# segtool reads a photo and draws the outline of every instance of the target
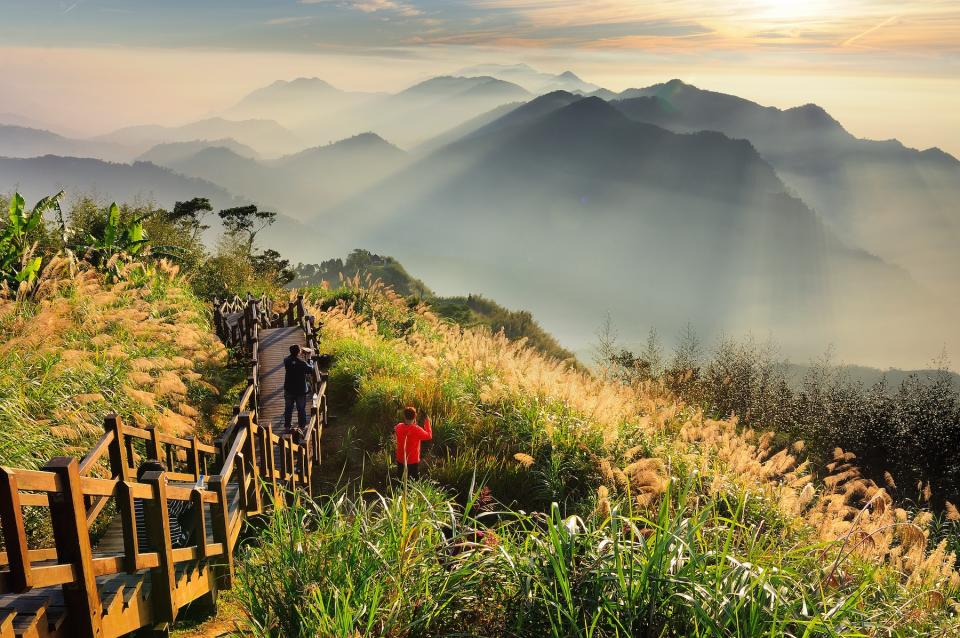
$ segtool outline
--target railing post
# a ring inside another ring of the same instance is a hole
[[[283,437],[285,447],[284,448],[286,476],[291,491],[296,489],[296,475],[295,452],[293,448],[294,444],[293,437],[289,434],[285,434]]]
[[[155,624],[175,621],[177,609],[175,601],[176,581],[175,566],[173,561],[169,511],[167,504],[166,479],[164,472],[148,472],[143,477],[143,483],[151,486],[153,498],[149,501],[145,501],[146,525],[153,547],[157,548],[159,559],[159,566],[151,572],[151,593],[154,615],[152,620]]]
[[[272,499],[275,507],[279,501],[278,496],[276,473],[276,456],[273,444],[273,435],[272,424],[268,422],[265,426],[261,426],[264,433],[264,448],[266,470],[270,483],[272,491]]]
[[[208,543],[206,525],[206,506],[203,500],[203,491],[198,488],[194,488],[191,493],[191,509],[194,520],[194,528],[196,535],[199,555],[202,560],[208,558]]]
[[[104,419],[104,428],[106,432],[112,432],[114,437],[108,449],[109,459],[112,476],[116,477],[123,482],[130,478],[130,461],[122,425],[120,418],[114,413],[110,413]]]
[[[75,636],[99,637],[104,635],[102,623],[103,611],[92,560],[92,553],[89,531],[87,526],[78,464],[75,458],[57,457],[48,462],[43,469],[56,474],[60,479],[61,491],[49,495],[52,524],[59,562],[75,565],[77,580],[63,585],[64,599],[70,614],[71,628]]]
[[[199,480],[201,472],[200,456],[197,439],[195,435],[192,435],[188,437],[192,443],[187,458],[188,471],[194,475],[194,481]]]
[[[15,471],[4,467],[0,467],[0,519],[9,565],[9,582],[11,590],[16,593],[26,592],[32,588],[32,572],[21,503]]]
[[[132,477],[130,465],[130,443],[133,441],[125,436],[122,421],[114,412],[106,416],[104,420],[104,430],[114,434],[114,439],[108,449],[111,474],[120,481],[116,497],[116,506],[120,516],[124,547],[124,568],[128,573],[133,574],[137,572],[139,568],[138,556],[139,552],[135,515],[134,501],[127,483]]]
[[[251,483],[250,493],[247,500],[248,506],[248,511],[252,513],[259,513],[263,511],[259,480],[258,461],[256,451],[256,438],[254,425],[249,413],[241,415],[239,423],[239,428],[247,430],[247,437],[245,443],[247,450],[245,456],[250,475]]]
[[[228,498],[227,485],[222,476],[212,476],[208,482],[209,489],[217,494],[217,503],[213,506],[212,517],[214,536],[214,541],[223,545],[223,562],[219,567],[220,585],[225,589],[231,589],[235,577],[233,555],[233,547],[230,540],[229,502]]]
[[[147,428],[150,433],[150,438],[147,442],[147,453],[149,454],[151,459],[161,462],[165,460],[161,455],[161,443],[159,439],[159,432],[156,427]]]
[[[286,445],[287,437],[284,435],[280,435],[278,442],[280,460],[280,479],[283,484],[284,489],[290,488],[287,484],[289,477],[288,461],[286,449]]]
[[[123,481],[118,484],[116,500],[116,505],[120,515],[124,549],[124,569],[129,574],[135,574],[140,568],[139,549],[139,540],[137,529],[134,498],[132,494],[129,481]]]

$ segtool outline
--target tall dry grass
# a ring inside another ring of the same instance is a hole
[[[226,353],[210,329],[205,306],[179,281],[175,268],[162,264],[156,268],[128,266],[119,281],[109,282],[93,269],[76,265],[65,258],[56,258],[47,266],[34,299],[0,302],[0,402],[0,463],[23,467],[37,467],[54,454],[82,454],[102,432],[103,416],[114,410],[130,424],[159,427],[174,434],[186,434],[212,427],[203,418],[208,401],[221,391],[212,381],[226,362]]]
[[[783,450],[773,446],[774,435],[739,426],[735,420],[707,419],[701,410],[681,402],[656,381],[624,386],[545,358],[521,344],[480,329],[464,329],[440,321],[423,307],[412,308],[386,288],[354,279],[336,291],[314,290],[307,293],[323,322],[323,346],[336,354],[333,388],[350,388],[348,418],[366,454],[363,462],[383,472],[389,458],[392,425],[400,407],[411,402],[435,417],[435,441],[425,459],[429,476],[460,493],[473,480],[489,482],[497,499],[506,504],[539,506],[557,500],[570,514],[627,500],[642,512],[658,508],[670,482],[695,480],[702,489],[689,500],[692,508],[735,496],[755,512],[756,533],[783,548],[794,542],[818,547],[822,572],[809,575],[824,588],[857,584],[884,590],[889,622],[907,628],[921,617],[950,623],[960,588],[955,558],[944,539],[932,542],[931,513],[921,510],[910,512],[895,507],[886,489],[858,475],[854,456],[839,449],[825,481],[815,482],[800,441]]]

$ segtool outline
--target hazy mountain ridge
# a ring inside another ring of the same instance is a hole
[[[523,87],[532,93],[542,94],[560,90],[587,94],[600,90],[599,86],[586,82],[571,71],[567,71],[557,74],[540,72],[526,64],[507,65],[499,64],[481,64],[458,70],[454,75],[469,76],[488,75],[510,81]]]
[[[120,161],[131,159],[134,153],[131,149],[119,144],[71,138],[53,132],[48,130],[16,125],[0,125],[0,157],[27,158],[48,155],[55,155],[81,157],[94,157],[99,159]]]
[[[263,117],[275,117],[294,129],[307,147],[372,131],[403,148],[409,148],[503,104],[531,97],[530,92],[518,85],[489,76],[466,77],[440,76],[422,81],[394,94],[353,93],[342,91],[317,78],[274,83],[250,93],[226,113]]]
[[[398,169],[406,159],[406,153],[374,134],[366,133],[325,146],[311,148],[270,161],[261,161],[241,156],[228,148],[206,148],[190,156],[169,163],[168,167],[180,173],[206,179],[268,207],[278,208],[290,216],[304,218],[336,204]]]
[[[158,144],[139,156],[136,161],[145,161],[164,166],[187,159],[208,148],[224,148],[239,156],[251,159],[259,159],[259,153],[254,149],[229,138],[214,140],[197,140],[182,142],[175,142]]]
[[[63,189],[70,195],[89,194],[106,200],[125,201],[154,201],[162,206],[171,207],[175,201],[198,197],[207,197],[218,206],[229,206],[235,202],[234,196],[221,187],[205,180],[182,176],[169,169],[146,162],[135,162],[131,164],[114,163],[90,158],[64,157],[48,155],[34,158],[0,158],[0,183],[6,193],[15,189],[32,196],[51,194]]]
[[[806,340],[792,334],[781,340],[816,348],[850,335],[862,344],[875,331],[854,329],[857,317],[897,334],[903,325],[924,326],[906,341],[925,359],[939,351],[940,318],[908,316],[918,307],[937,306],[925,292],[960,288],[955,242],[960,229],[960,161],[939,149],[913,150],[895,141],[858,140],[824,109],[814,104],[779,110],[726,94],[698,89],[677,80],[624,92],[560,90],[533,97],[518,79],[530,69],[515,68],[517,82],[491,73],[434,77],[394,94],[349,93],[316,78],[279,81],[251,93],[237,105],[259,111],[253,120],[206,119],[179,127],[129,127],[104,137],[141,145],[144,158],[281,213],[320,221],[324,239],[340,251],[359,244],[396,255],[451,291],[456,278],[478,278],[474,289],[516,306],[533,308],[572,347],[596,326],[606,299],[623,321],[667,326],[708,314],[703,329],[738,332],[799,324],[816,308]],[[667,269],[666,298],[654,305],[652,281],[642,281],[628,300],[596,281]],[[591,291],[593,303],[569,311],[564,277]],[[617,264],[601,272],[565,268],[592,253]],[[291,230],[291,245],[274,245],[298,259],[315,260]],[[360,134],[320,146],[310,141],[341,129]],[[287,128],[283,108],[306,116],[297,127]],[[525,302],[528,296],[556,299],[539,307]],[[409,256],[393,247],[399,242],[418,254]],[[145,148],[148,139],[177,138]],[[265,146],[290,150],[260,155]],[[250,138],[211,135],[240,131]],[[576,82],[574,74],[546,75]]]
[[[405,263],[445,291],[466,280],[504,304],[528,307],[565,343],[576,348],[591,338],[605,307],[622,327],[642,316],[665,329],[709,312],[707,331],[778,328],[776,336],[791,348],[809,342],[830,343],[835,323],[882,306],[865,293],[870,283],[887,287],[902,305],[923,302],[923,294],[905,273],[839,241],[801,201],[791,196],[773,169],[748,142],[710,131],[684,135],[632,120],[598,97],[570,101],[570,95],[543,96],[429,155],[317,220],[336,237],[377,250],[388,247]],[[658,273],[626,290],[621,285],[626,273]],[[886,306],[878,326],[910,311]],[[578,290],[576,308],[569,304],[569,290]],[[853,326],[842,326],[843,337],[855,337]]]
[[[698,89],[677,80],[647,88],[626,90],[613,104],[628,116],[680,132],[707,129],[748,140],[770,161],[787,184],[828,221],[833,229],[848,242],[859,245],[909,269],[926,284],[953,295],[960,291],[960,260],[956,259],[955,243],[960,231],[960,161],[936,147],[922,151],[906,147],[896,140],[878,141],[855,138],[819,106],[810,104],[785,110],[762,106],[734,96]]]
[[[111,142],[139,149],[140,154],[159,144],[230,138],[242,144],[249,146],[266,155],[280,155],[297,149],[302,146],[296,135],[273,120],[261,119],[231,120],[219,117],[211,117],[179,126],[143,125],[125,127],[93,139],[97,141]]]

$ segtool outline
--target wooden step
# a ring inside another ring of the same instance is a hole
[[[13,624],[17,614],[16,609],[10,608],[0,608],[0,638],[15,638]]]
[[[66,607],[56,607],[50,606],[47,611],[50,633],[58,636],[68,616]]]
[[[47,608],[50,601],[44,601],[28,612],[18,611],[13,622],[14,635],[18,638],[47,638],[51,635],[47,613]]]
[[[129,608],[133,600],[143,592],[144,584],[146,579],[141,577],[128,586],[124,587],[123,602],[123,608],[125,609]]]
[[[122,582],[112,589],[101,590],[102,611],[102,615],[105,616],[119,612],[124,608],[124,592],[126,588],[126,584]]]

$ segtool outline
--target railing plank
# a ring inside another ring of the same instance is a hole
[[[99,440],[95,446],[86,454],[80,463],[80,474],[84,475],[91,471],[95,466],[96,462],[100,460],[108,451],[110,446],[114,442],[115,432],[107,431]]]

